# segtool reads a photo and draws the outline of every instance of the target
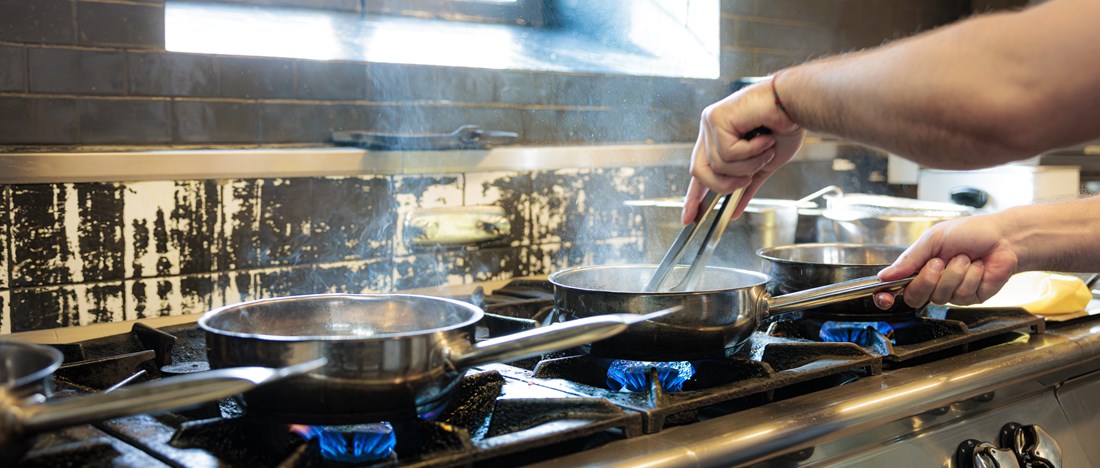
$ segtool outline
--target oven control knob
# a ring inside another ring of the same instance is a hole
[[[1038,425],[1029,425],[1025,426],[1015,423],[1009,423],[1003,427],[1001,433],[1002,445],[1011,448],[1019,458],[1021,466],[1029,468],[1058,468],[1062,467],[1061,458],[1061,449],[1056,440],[1047,432]]]
[[[960,444],[956,453],[956,464],[958,468],[1021,468],[1017,457],[1011,450],[999,448],[991,443],[969,439]]]

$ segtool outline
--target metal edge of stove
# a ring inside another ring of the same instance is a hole
[[[741,466],[806,452],[817,446],[850,438],[873,429],[880,444],[915,437],[915,432],[930,425],[929,414],[939,426],[966,415],[987,412],[995,405],[1010,404],[1004,401],[1050,391],[1068,378],[1100,371],[1100,322],[1089,320],[1058,327],[1041,334],[1023,335],[1017,340],[947,359],[885,373],[877,377],[864,378],[845,386],[821,391],[658,433],[616,442],[588,451],[551,460],[537,466],[641,466],[655,464],[703,466]],[[987,401],[982,397],[999,391],[997,398]],[[926,465],[940,463],[936,460],[922,460]]]

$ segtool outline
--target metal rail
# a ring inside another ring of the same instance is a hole
[[[1094,370],[1100,366],[1100,322],[1092,318],[1076,325],[923,365],[889,372],[879,377],[865,378],[845,386],[829,389],[645,436],[613,442],[598,448],[552,460],[538,466],[623,466],[737,466],[755,463],[839,439],[909,417],[965,401],[1029,380],[1037,380],[1076,365],[1092,364]]]

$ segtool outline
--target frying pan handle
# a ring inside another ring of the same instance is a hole
[[[878,292],[899,290],[909,284],[915,277],[911,277],[887,282],[880,281],[877,276],[865,277],[769,298],[768,303],[767,315],[771,315],[815,307],[872,295]]]
[[[451,356],[451,363],[455,370],[464,370],[478,365],[497,362],[508,362],[540,355],[547,352],[559,351],[608,338],[626,330],[630,325],[659,317],[681,310],[683,306],[675,306],[670,308],[643,315],[621,313],[593,316],[555,324],[480,342],[463,354]]]
[[[244,367],[221,369],[167,378],[125,387],[110,393],[100,393],[22,408],[14,412],[21,420],[21,433],[33,434],[75,425],[138,414],[187,407],[238,394],[264,384],[312,371],[324,365],[327,361],[323,358],[278,369],[259,367]]]

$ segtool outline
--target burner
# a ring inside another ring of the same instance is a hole
[[[657,379],[663,391],[667,393],[681,391],[684,383],[695,375],[695,368],[690,362],[684,361],[660,362],[617,360],[611,363],[607,372],[606,384],[610,390],[636,393],[649,391],[649,369],[655,369]]]
[[[394,449],[396,445],[396,437],[392,425],[386,422],[336,426],[314,426],[292,425],[291,430],[309,440],[317,439],[321,451],[322,459],[344,463],[364,463],[388,459],[394,457]]]
[[[821,324],[818,336],[824,342],[845,342],[852,343],[862,346],[871,346],[878,342],[887,341],[892,344],[896,344],[894,336],[895,329],[889,322],[858,322],[826,321]]]

